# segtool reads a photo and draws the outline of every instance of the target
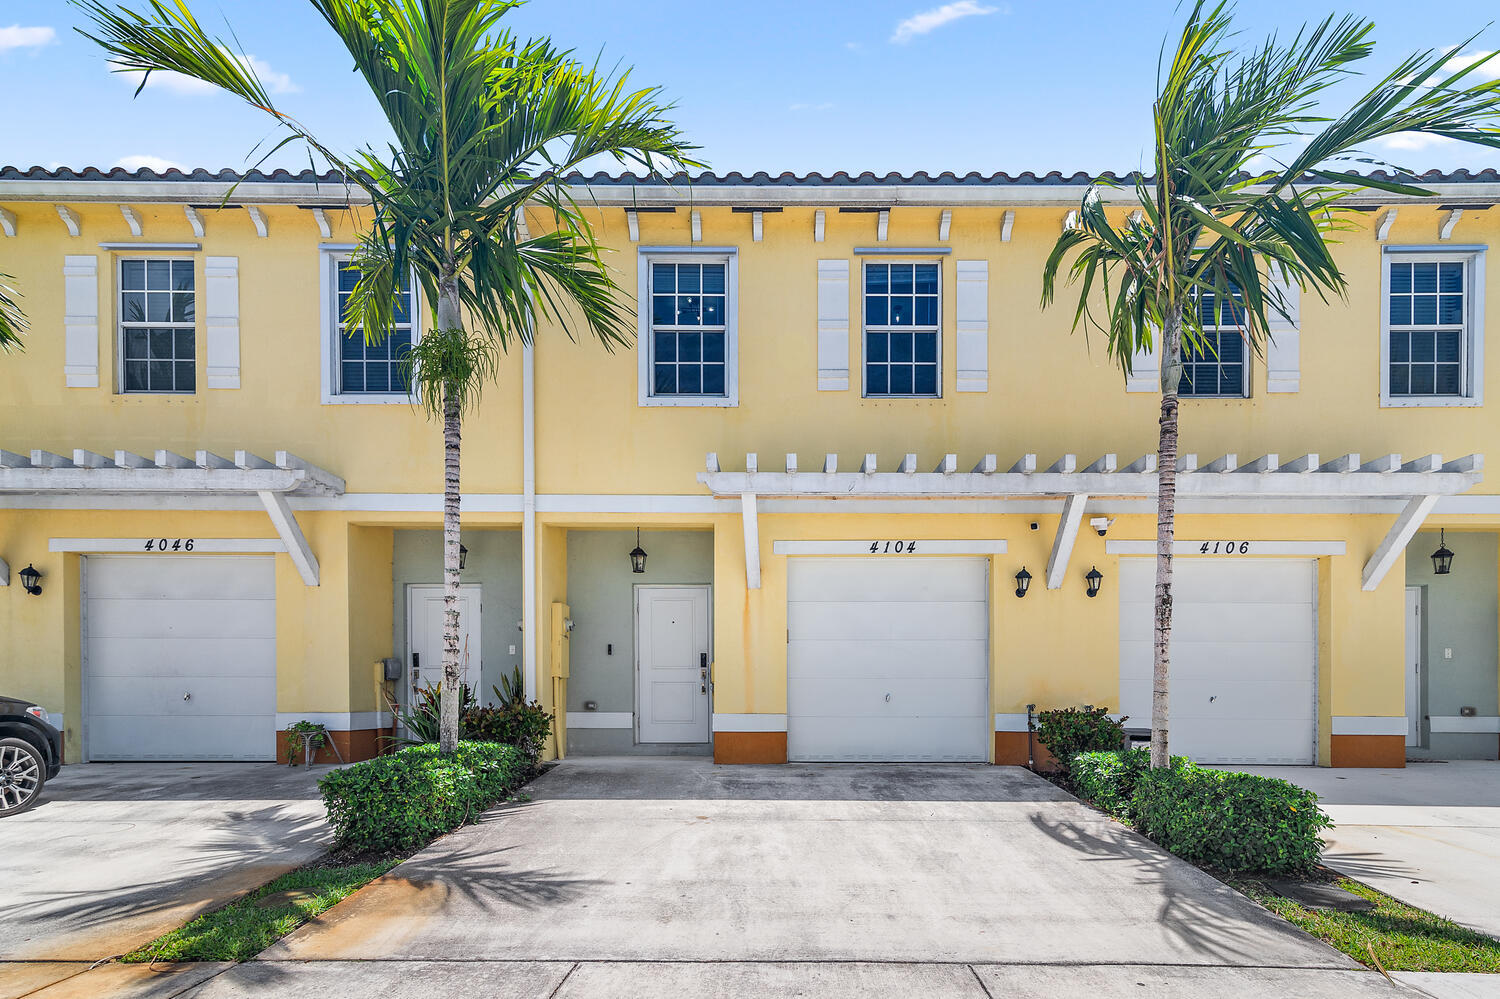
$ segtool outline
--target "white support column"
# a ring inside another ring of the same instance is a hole
[[[1088,494],[1070,494],[1065,501],[1063,513],[1048,561],[1046,577],[1046,586],[1050,591],[1061,588],[1088,499]]]
[[[747,589],[761,589],[761,575],[756,494],[747,492],[741,495],[746,567]]]
[[[259,491],[258,495],[300,575],[307,586],[314,587],[319,585],[319,564],[305,538],[284,496],[277,492]]]
[[[1403,511],[1396,519],[1391,528],[1364,567],[1362,586],[1363,591],[1374,591],[1404,551],[1407,545],[1438,501],[1439,497],[1435,495],[1412,497]]]
[[[539,625],[540,616],[538,607],[539,591],[537,575],[535,467],[535,363],[533,346],[526,344],[522,350],[523,378],[522,394],[523,416],[522,545],[522,641],[523,683],[527,701],[538,699],[539,680],[537,673],[540,661],[541,637]]]

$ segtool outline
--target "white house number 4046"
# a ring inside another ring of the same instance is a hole
[[[917,549],[917,543],[913,541],[900,541],[885,540],[881,541],[871,541],[868,552],[878,554],[904,554],[915,553]]]
[[[145,540],[144,550],[161,552],[170,551],[186,551],[190,552],[194,550],[195,539],[191,538],[181,539],[156,538]]]
[[[1199,554],[1248,554],[1250,550],[1250,541],[1245,541],[1223,540],[1225,541],[1202,542],[1199,549]]]

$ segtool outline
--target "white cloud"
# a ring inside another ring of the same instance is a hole
[[[844,46],[847,50],[854,51],[860,50],[862,46],[859,42],[853,41],[845,41]]]
[[[1386,149],[1405,152],[1426,150],[1453,144],[1457,141],[1444,136],[1433,135],[1428,133],[1401,133],[1379,140],[1379,145]]]
[[[1491,51],[1478,51],[1461,54],[1450,59],[1444,64],[1443,69],[1451,73],[1464,69],[1495,53]],[[1485,63],[1471,74],[1462,85],[1483,81],[1492,81],[1500,78],[1500,56]]]
[[[156,156],[143,154],[126,156],[119,159],[112,165],[129,170],[150,169],[159,174],[171,168],[185,169],[181,164]]]
[[[798,102],[789,105],[789,110],[793,112],[810,111],[823,111],[833,109],[835,105],[831,102],[821,102],[817,103],[807,102]]]
[[[936,8],[918,13],[899,23],[890,39],[892,43],[903,44],[962,18],[987,15],[999,12],[1000,8],[983,6],[973,0],[956,0]]]
[[[0,27],[0,52],[23,48],[36,48],[52,44],[56,39],[56,31],[50,26],[32,26],[24,27],[17,24],[7,27]]]
[[[180,96],[203,96],[219,90],[215,85],[171,71],[152,71],[146,79],[146,89],[157,89]],[[266,62],[253,55],[249,55],[243,60],[254,72],[268,92],[272,94],[296,93],[300,89],[287,74],[275,70]],[[144,72],[131,70],[121,70],[117,73],[134,88],[139,87]],[[116,68],[118,64],[111,63],[111,69]]]

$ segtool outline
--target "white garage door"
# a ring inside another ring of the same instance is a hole
[[[1225,560],[1182,558],[1174,560],[1174,611],[1171,645],[1169,745],[1173,753],[1210,763],[1312,764],[1315,758],[1316,563],[1304,560],[1278,559]],[[1150,726],[1153,650],[1155,560],[1139,558],[1120,560],[1120,668],[1121,708],[1134,728]]]
[[[791,558],[788,571],[788,754],[795,761],[986,761],[989,743],[987,561],[982,559],[831,559]]]
[[[96,556],[87,558],[85,586],[85,740],[87,753],[93,760],[270,760],[275,758],[275,566],[271,557],[147,556]]]

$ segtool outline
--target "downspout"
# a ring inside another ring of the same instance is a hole
[[[538,616],[539,589],[537,575],[535,470],[535,371],[534,348],[529,342],[522,349],[523,380],[522,393],[523,404],[522,535],[522,571],[523,575],[522,626],[523,682],[526,701],[538,700],[539,679],[537,673],[540,658]]]

